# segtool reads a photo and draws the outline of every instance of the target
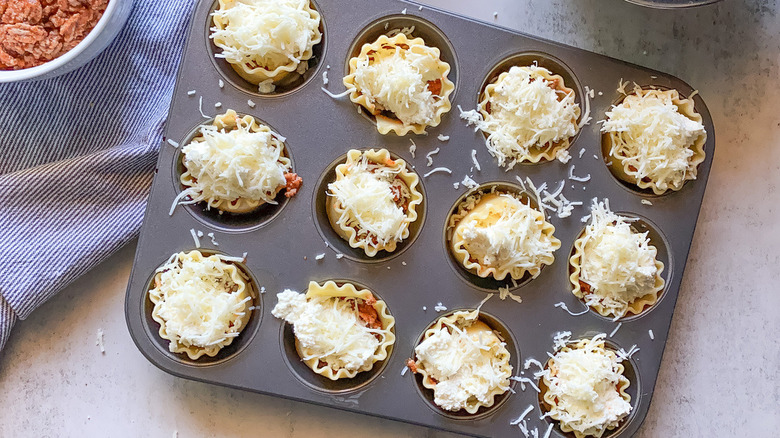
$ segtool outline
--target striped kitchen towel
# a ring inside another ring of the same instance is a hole
[[[100,263],[136,235],[140,227],[184,41],[187,25],[194,0],[161,1],[137,0],[126,26],[109,48],[85,67],[58,78],[22,84],[0,84],[0,353],[17,319],[25,319],[35,309],[75,279]]]

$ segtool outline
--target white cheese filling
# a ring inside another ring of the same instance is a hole
[[[583,253],[581,264],[580,279],[591,286],[593,297],[585,297],[607,308],[615,310],[618,315],[624,314],[629,303],[653,291],[658,271],[656,264],[656,249],[649,244],[648,232],[639,233],[632,230],[628,219],[610,211],[608,201],[599,201],[594,198],[591,210],[591,220],[585,231]]]
[[[505,346],[489,328],[481,324],[482,327],[468,327],[462,329],[452,325],[445,326],[450,330],[442,329],[425,339],[414,349],[418,360],[429,376],[437,381],[434,388],[434,402],[445,410],[456,411],[464,408],[475,399],[486,406],[492,404],[496,388],[503,393],[509,389],[509,379],[512,368],[507,362],[508,353]]]
[[[457,231],[463,239],[465,250],[482,266],[493,267],[500,271],[511,270],[518,267],[529,270],[553,259],[553,253],[557,247],[550,236],[543,232],[545,221],[536,211],[513,196],[506,194],[501,194],[496,202],[488,201],[489,215],[487,219],[474,219],[467,215],[457,227]],[[478,203],[476,209],[481,208]]]
[[[373,362],[373,357],[382,341],[374,335],[379,335],[383,341],[389,331],[385,329],[373,329],[366,327],[361,319],[354,299],[341,299],[321,297],[313,297],[307,299],[306,295],[289,290],[277,294],[278,303],[272,311],[273,315],[292,324],[296,339],[309,355],[302,360],[319,359],[335,370],[342,369],[357,371]]]
[[[558,352],[553,356],[557,372],[547,369],[537,373],[537,377],[546,376],[550,383],[549,390],[557,400],[550,413],[555,415],[561,422],[580,432],[590,434],[616,426],[620,420],[628,415],[632,408],[629,402],[622,398],[617,388],[621,381],[618,358],[607,355],[603,345],[604,333],[588,341],[583,347]]]

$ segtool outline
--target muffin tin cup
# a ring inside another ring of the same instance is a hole
[[[557,332],[570,331],[576,335],[606,333],[608,341],[627,349],[634,345],[641,350],[631,358],[633,372],[641,382],[641,394],[620,436],[634,435],[646,415],[653,391],[715,150],[714,125],[700,95],[693,98],[708,133],[705,161],[699,166],[698,180],[688,181],[681,191],[653,197],[631,190],[614,178],[603,158],[598,121],[622,96],[616,91],[620,78],[646,86],[673,88],[690,97],[693,87],[669,75],[424,6],[398,0],[316,0],[316,7],[327,24],[319,63],[308,82],[293,91],[269,98],[230,83],[208,45],[209,14],[215,3],[203,0],[196,5],[164,136],[185,145],[194,128],[229,109],[256,117],[284,136],[294,159],[294,171],[304,179],[300,190],[271,219],[233,226],[221,217],[206,220],[192,207],[178,206],[169,217],[170,206],[181,188],[176,175],[180,151],[163,141],[149,199],[126,296],[125,313],[130,333],[142,354],[162,370],[177,376],[474,436],[515,437],[520,431],[510,423],[531,405],[526,424],[543,436],[550,424],[540,416],[536,390],[520,385],[489,415],[462,420],[439,413],[420,393],[410,372],[401,374],[421,332],[450,309],[473,309],[490,294],[482,309],[512,333],[515,375],[530,376],[522,366],[529,357],[545,363]],[[545,216],[561,243],[552,265],[545,266],[536,278],[510,290],[523,301],[501,300],[495,284],[478,284],[466,278],[450,258],[445,231],[448,215],[469,189],[461,183],[467,175],[479,184],[500,184],[516,188],[526,178],[553,191],[564,181],[563,196],[581,202],[567,219],[546,210]],[[246,252],[245,266],[252,275],[262,304],[241,336],[242,350],[204,367],[172,356],[145,314],[145,298],[154,270],[174,253],[193,249],[199,231],[201,248],[240,257]],[[359,283],[383,298],[396,320],[394,350],[368,382],[340,388],[305,381],[300,377],[314,372],[290,364],[298,357],[284,333],[286,324],[271,315],[278,293],[286,289],[305,292],[308,282],[337,278]],[[500,168],[485,147],[483,135],[459,117],[458,108],[475,109],[479,93],[493,70],[530,54],[557,62],[555,68],[578,93],[584,116],[589,104],[591,121],[582,127],[570,149],[571,161]],[[346,96],[335,100],[319,88],[338,94],[346,90],[341,80],[345,64],[369,28],[376,32],[413,22],[437,45],[452,68],[451,78],[456,86],[451,109],[427,135],[380,135]],[[651,228],[651,239],[663,254],[665,287],[658,302],[639,316],[613,321],[588,310],[576,317],[561,309],[561,302],[575,313],[586,307],[571,291],[568,259],[593,197],[608,198],[613,211],[640,218]],[[348,244],[333,233],[322,206],[328,174],[350,149],[383,149],[403,159],[420,177],[424,201],[416,227],[400,249],[371,259],[347,251]],[[591,178],[585,183],[569,179],[569,175]],[[429,167],[426,155],[439,148]],[[417,146],[415,158],[410,153],[411,139]],[[594,98],[586,97],[585,86],[594,91]],[[482,168],[478,171],[472,160],[472,153]],[[429,173],[438,166],[450,170]],[[329,82],[321,81],[327,71]]]
[[[484,99],[486,87],[491,83],[495,83],[501,74],[509,71],[513,66],[524,67],[534,65],[545,68],[553,74],[561,77],[566,87],[575,91],[575,103],[582,109],[576,123],[580,123],[584,115],[583,110],[585,91],[573,71],[562,61],[547,53],[530,51],[516,53],[506,57],[494,66],[486,75],[477,93],[474,108],[479,108],[479,103]],[[542,159],[537,162],[521,161],[516,164],[531,166],[554,162],[555,160]],[[576,141],[580,133],[580,128],[576,134],[569,138],[570,145],[568,149],[570,151],[576,147]],[[489,136],[488,132],[480,131],[486,140]]]
[[[482,184],[478,187],[460,196],[452,207],[443,227],[444,232],[443,243],[448,256],[448,262],[459,277],[474,288],[487,293],[494,293],[499,292],[499,288],[504,288],[512,292],[531,282],[534,278],[530,273],[526,272],[522,278],[514,279],[508,274],[503,280],[499,280],[490,275],[482,277],[466,268],[461,261],[457,259],[451,250],[452,234],[454,228],[449,228],[450,218],[457,213],[461,204],[470,196],[477,193],[489,193],[494,190],[498,193],[506,193],[518,196],[532,208],[541,212],[546,221],[550,219],[546,217],[545,211],[541,210],[533,195],[513,182],[495,181]],[[545,265],[541,265],[540,270],[544,270]]]
[[[240,76],[226,60],[212,55],[220,54],[221,50],[209,36],[213,24],[211,13],[219,8],[219,2],[215,0],[209,10],[209,18],[205,21],[206,28],[203,34],[205,38],[205,48],[211,56],[213,67],[217,69],[221,77],[225,82],[249,95],[261,98],[268,98],[281,97],[298,91],[320,75],[323,67],[322,62],[326,55],[327,37],[326,19],[319,8],[316,0],[310,0],[311,7],[320,14],[321,23],[319,27],[322,37],[320,42],[313,47],[312,57],[308,60],[301,61],[308,64],[308,69],[302,74],[293,71],[274,81],[276,89],[270,93],[260,93],[258,85],[252,83]]]
[[[632,410],[626,417],[622,419],[616,428],[605,431],[601,438],[625,438],[631,435],[625,431],[631,429],[632,423],[636,421],[637,415],[637,407],[643,401],[642,384],[641,378],[637,372],[637,363],[632,357],[620,362],[624,367],[623,375],[631,382],[625,391],[631,398],[630,403]],[[573,432],[563,432],[558,421],[554,420],[546,416],[544,420],[548,425],[552,424],[552,431],[551,436],[558,438],[577,438]],[[547,389],[542,380],[538,378],[537,385],[540,390],[537,397],[538,409],[544,414],[548,413],[549,409],[543,399],[544,394]],[[609,340],[605,340],[605,349],[617,352],[623,347]],[[590,333],[589,335],[577,338],[572,338],[572,341],[566,344],[572,345],[581,339],[591,338],[599,333]],[[545,369],[549,362],[544,362]]]
[[[196,367],[214,366],[225,362],[242,353],[249,343],[251,343],[259,327],[262,316],[262,303],[257,287],[257,279],[244,263],[230,262],[244,273],[248,279],[249,294],[252,298],[252,310],[248,321],[238,336],[234,338],[230,345],[225,346],[214,356],[204,355],[197,359],[193,360],[185,353],[175,353],[168,350],[169,341],[159,336],[160,324],[152,318],[152,312],[155,306],[150,299],[148,293],[154,286],[154,279],[157,272],[152,272],[148,280],[146,292],[142,296],[142,302],[141,307],[142,311],[141,320],[144,324],[144,328],[147,335],[160,352],[176,363]],[[197,248],[205,257],[213,255],[231,256],[220,251]],[[182,250],[186,252],[197,249],[191,248],[187,250]],[[164,265],[165,261],[157,267]]]
[[[175,209],[183,208],[206,227],[228,233],[243,233],[263,227],[278,216],[291,199],[286,197],[284,188],[276,194],[274,200],[276,204],[265,203],[252,210],[245,213],[233,213],[214,207],[209,207],[206,201],[190,204],[178,204]],[[172,163],[172,183],[178,194],[186,188],[179,178],[187,169],[183,163],[184,155],[181,150],[200,134],[200,128],[204,125],[211,125],[215,118],[211,118],[193,128],[179,143],[178,153]],[[291,160],[291,172],[295,173],[295,162],[286,141],[284,145],[283,155]],[[266,125],[277,135],[284,136],[259,118],[254,117],[258,124]],[[239,113],[238,117],[244,117],[247,113]],[[226,111],[220,108],[221,112]]]
[[[434,24],[423,18],[408,14],[394,14],[380,17],[368,24],[357,34],[348,50],[348,55],[345,59],[344,66],[344,77],[350,73],[349,60],[359,55],[364,44],[370,44],[374,42],[382,35],[388,35],[406,29],[412,29],[410,38],[423,38],[427,46],[439,48],[440,54],[440,59],[450,65],[450,71],[446,77],[455,84],[455,88],[449,96],[450,101],[452,102],[458,90],[458,73],[459,67],[455,51],[448,37]],[[360,107],[360,114],[372,124],[376,126],[376,118],[365,109]],[[341,78],[337,77],[335,78],[341,84]],[[353,104],[356,108],[361,105]]]
[[[415,372],[413,379],[417,392],[429,408],[448,419],[459,421],[471,421],[490,417],[502,408],[515,389],[516,381],[510,381],[510,390],[495,397],[493,405],[488,407],[484,406],[480,407],[476,413],[471,414],[463,410],[453,412],[440,408],[434,401],[434,391],[423,386],[423,376]],[[521,358],[519,349],[513,334],[505,324],[495,317],[480,310],[478,321],[482,322],[498,334],[500,339],[506,343],[506,347],[511,356],[510,361],[514,372],[520,369]],[[414,350],[424,339],[425,333],[441,318],[450,316],[458,312],[469,312],[475,309],[457,309],[441,315],[437,315],[436,319],[429,324],[418,337],[409,357],[416,358]]]
[[[647,306],[638,314],[629,313],[624,316],[616,320],[620,322],[626,322],[641,318],[646,315],[658,306],[661,301],[665,298],[667,289],[671,279],[670,275],[674,270],[672,265],[674,261],[671,254],[668,250],[669,246],[666,239],[656,226],[648,219],[635,213],[629,212],[614,212],[623,217],[630,219],[629,223],[634,231],[641,233],[647,232],[650,244],[657,249],[656,259],[664,264],[663,271],[659,274],[664,281],[664,287],[658,294],[658,299],[654,304]],[[591,307],[587,308],[595,317],[605,319],[609,321],[615,321],[614,317],[607,317],[602,315]],[[567,259],[569,262],[569,274],[575,271],[569,260],[576,252],[573,241]],[[587,222],[576,239],[581,238],[585,232],[585,227],[591,222]],[[580,299],[582,306],[586,306],[584,300]],[[570,282],[570,292],[573,287]]]
[[[387,358],[381,361],[376,362],[370,370],[361,372],[352,378],[344,378],[333,380],[316,373],[303,362],[297,350],[294,332],[292,325],[284,322],[280,331],[280,343],[285,361],[291,371],[302,384],[313,390],[335,395],[346,395],[363,390],[382,374],[393,353],[395,345],[389,346]],[[371,289],[360,283],[351,280],[337,279],[333,281],[340,286],[346,283],[354,285],[357,290]],[[378,301],[384,300],[374,290],[370,291]],[[395,327],[390,330],[395,334]],[[393,310],[389,309],[391,316]],[[328,280],[318,282],[323,283]]]
[[[348,241],[339,235],[331,224],[326,210],[329,200],[328,185],[336,180],[336,167],[346,162],[347,154],[345,153],[327,166],[317,182],[314,191],[314,197],[312,201],[312,215],[315,219],[317,228],[323,240],[333,249],[346,258],[357,262],[368,263],[381,263],[397,257],[404,253],[416,240],[425,222],[426,212],[426,195],[422,175],[417,174],[419,181],[416,189],[423,195],[423,201],[416,207],[417,219],[409,225],[409,236],[398,243],[396,249],[391,252],[384,250],[380,251],[373,257],[367,255],[363,248],[353,248]],[[390,153],[391,159],[396,160],[403,158],[394,153]],[[407,170],[412,173],[417,173],[407,161]],[[368,148],[359,148],[363,153]]]

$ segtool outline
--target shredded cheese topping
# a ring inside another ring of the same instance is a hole
[[[246,288],[243,276],[236,268],[226,262],[234,259],[216,255],[202,258],[198,251],[174,254],[168,262],[157,270],[156,286],[148,292],[155,303],[155,313],[165,321],[165,330],[171,339],[171,352],[179,345],[205,348],[222,343],[229,338],[238,336],[242,325],[241,321],[252,298],[245,293],[238,293]]]
[[[654,291],[658,270],[656,263],[656,248],[651,245],[648,236],[648,232],[638,233],[631,228],[630,219],[613,213],[609,208],[608,200],[600,201],[594,198],[591,209],[591,219],[583,236],[583,253],[581,263],[580,279],[591,287],[591,294],[585,295],[586,304],[598,304],[613,311],[616,315],[625,315],[629,303]]]
[[[439,68],[441,61],[429,53],[407,50],[395,45],[395,51],[388,55],[379,56],[373,61],[369,58],[359,59],[354,75],[355,85],[380,111],[384,110],[392,112],[404,125],[429,124],[434,120],[436,111],[440,105],[441,97],[433,93],[428,86],[428,81],[442,80]]]
[[[428,375],[437,381],[434,387],[434,403],[446,410],[457,411],[465,408],[476,400],[483,405],[490,406],[497,391],[504,392],[508,390],[513,367],[508,362],[509,354],[505,345],[491,329],[483,323],[473,320],[458,324],[447,322],[443,328],[428,336],[415,348],[418,366],[424,368]]]
[[[211,37],[222,52],[216,55],[225,59],[232,64],[246,65],[250,68],[261,68],[268,71],[273,71],[280,67],[291,65],[295,69],[314,45],[320,41],[321,35],[318,29],[320,24],[319,16],[314,17],[310,12],[309,0],[231,0],[220,2],[230,6],[219,8],[212,13],[213,19],[223,25],[211,28]]]
[[[568,428],[584,435],[600,436],[607,429],[615,428],[630,412],[632,408],[629,401],[624,398],[617,387],[625,387],[628,382],[622,374],[623,369],[614,353],[607,352],[604,346],[605,334],[600,334],[589,340],[582,341],[575,346],[564,347],[553,356],[548,363],[549,367],[541,372],[536,373],[536,377],[543,377],[549,393],[545,395],[545,401],[554,400],[549,415],[559,421]]]
[[[297,341],[311,354],[301,359],[306,360],[317,359],[326,363],[334,370],[343,369],[356,371],[372,363],[375,352],[390,332],[387,328],[371,329],[360,319],[356,299],[342,299],[330,297],[306,297],[306,295],[288,289],[277,295],[278,302],[272,311],[273,315],[292,324]]]
[[[680,112],[678,106],[673,102],[672,93],[655,91],[645,92],[641,91],[637,94],[629,95],[620,103],[607,112],[601,131],[613,133],[610,156],[620,159],[624,166],[634,172],[637,180],[648,178],[661,190],[669,188],[680,188],[686,179],[695,179],[695,166],[690,162],[695,153],[692,147],[697,140],[706,133],[703,123],[691,119]]]
[[[498,195],[478,195],[466,200],[465,211],[480,212],[478,216],[467,215],[458,224],[455,230],[455,235],[462,238],[464,248],[481,266],[493,267],[500,272],[511,271],[516,268],[521,268],[529,271],[539,267],[543,264],[551,264],[554,259],[553,253],[561,243],[548,233],[543,232],[546,222],[538,212],[510,194],[503,193]]]
[[[567,93],[559,89],[558,79],[551,81],[552,73],[544,68],[533,65],[525,67],[514,66],[507,72],[500,75],[497,81],[486,90],[487,100],[480,103],[479,112],[465,112],[460,115],[489,135],[486,141],[487,150],[498,160],[499,166],[507,166],[511,169],[518,161],[522,161],[531,155],[534,149],[546,148],[576,135],[578,128],[576,121],[580,114],[580,109],[571,90]]]
[[[336,222],[343,226],[358,226],[360,236],[364,232],[376,238],[378,244],[385,245],[391,241],[400,242],[403,238],[404,229],[403,224],[408,217],[402,205],[404,201],[411,199],[411,191],[397,176],[401,173],[401,168],[394,169],[371,161],[364,155],[356,164],[345,173],[345,177],[328,184],[329,195],[334,197],[342,206],[343,212]]]
[[[212,201],[216,200],[231,201],[242,199],[272,204],[277,204],[274,199],[279,191],[287,185],[285,174],[291,170],[289,160],[283,157],[284,146],[281,140],[268,129],[256,131],[243,119],[237,118],[237,127],[230,132],[213,125],[203,125],[200,129],[200,135],[181,149],[184,156],[184,164],[192,178],[187,183],[190,187],[184,190],[181,197],[188,196],[193,200],[183,203],[195,203],[205,200]]]

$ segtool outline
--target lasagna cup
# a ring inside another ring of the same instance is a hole
[[[682,98],[676,90],[642,89],[638,87],[633,94],[627,95],[623,101],[608,111],[601,130],[605,133],[605,155],[609,161],[611,172],[619,179],[642,189],[650,189],[657,195],[680,190],[686,180],[696,180],[698,167],[705,159],[704,146],[707,136],[700,114],[695,111],[693,100]]]
[[[352,283],[345,283],[340,286],[331,280],[321,285],[310,281],[306,295],[287,290],[277,295],[278,302],[272,311],[273,315],[291,324],[295,335],[295,347],[302,361],[316,373],[332,380],[355,377],[358,373],[371,370],[376,363],[386,359],[395,341],[393,330],[395,322],[384,301],[377,300],[368,289],[358,290]]]
[[[174,254],[166,264],[157,269],[154,279],[154,287],[147,293],[153,305],[152,318],[160,325],[159,336],[169,342],[169,350],[173,353],[184,353],[194,361],[204,355],[213,357],[224,347],[230,345],[246,325],[251,315],[252,297],[250,293],[249,279],[234,263],[242,259],[218,255],[204,256],[199,250]]]
[[[477,192],[465,198],[450,217],[448,222],[449,248],[455,258],[468,271],[482,278],[490,276],[500,281],[509,276],[516,281],[528,274],[533,278],[539,275],[543,265],[551,265],[554,261],[554,251],[560,248],[561,243],[553,234],[556,228],[546,221],[542,212],[530,206],[528,199],[509,192],[498,191],[495,187],[488,192]]]
[[[259,123],[250,115],[240,116],[233,110],[229,110],[224,114],[217,116],[211,125],[202,125],[197,136],[188,144],[182,148],[182,162],[185,170],[180,177],[181,184],[186,187],[175,200],[173,205],[205,202],[208,208],[216,208],[226,212],[238,214],[251,212],[266,204],[277,204],[276,195],[286,189],[285,196],[294,197],[302,182],[301,178],[291,172],[292,164],[285,150],[284,138],[273,132],[268,126]]]
[[[346,162],[337,166],[335,170],[336,180],[328,184],[326,209],[329,222],[338,235],[349,243],[350,247],[362,249],[368,257],[374,257],[380,251],[394,252],[399,243],[410,235],[409,226],[418,219],[417,209],[424,198],[418,188],[420,178],[408,169],[404,160],[392,158],[386,149],[375,150],[371,149],[363,152],[351,149],[347,154]]]
[[[501,73],[495,81],[486,86],[478,106],[479,115],[474,122],[487,136],[486,145],[490,153],[497,158],[499,166],[506,166],[510,169],[518,162],[536,163],[542,160],[554,160],[558,154],[568,149],[571,139],[579,130],[577,121],[581,113],[580,107],[575,101],[575,93],[573,89],[566,86],[562,77],[536,65],[528,66],[513,66],[508,71]]]
[[[601,334],[589,339],[583,339],[560,348],[548,361],[544,369],[536,375],[541,378],[540,384],[542,405],[547,411],[547,416],[558,422],[561,430],[565,433],[573,433],[576,438],[594,437],[601,438],[605,432],[617,428],[632,410],[630,395],[626,391],[631,382],[624,376],[625,369],[616,353],[604,345],[605,334]]]
[[[629,315],[637,315],[657,302],[666,282],[661,276],[665,265],[657,259],[657,248],[650,243],[647,232],[639,233],[630,224],[631,219],[613,213],[609,208],[608,200],[600,202],[594,199],[591,211],[590,222],[583,233],[574,243],[574,252],[570,259],[570,279],[573,294],[604,317],[619,318]]]
[[[343,78],[343,82],[349,93],[351,101],[363,107],[376,118],[377,129],[382,135],[393,131],[401,137],[411,131],[418,134],[424,134],[426,128],[439,125],[442,115],[452,109],[449,97],[456,87],[447,77],[450,71],[450,65],[440,59],[440,52],[438,48],[426,46],[422,38],[408,39],[405,34],[400,33],[392,37],[381,35],[375,42],[363,45],[359,54],[349,60],[349,74]]]
[[[494,405],[496,397],[508,392],[513,368],[510,362],[511,356],[505,344],[491,328],[479,319],[479,310],[461,311],[439,318],[424,334],[420,343],[415,349],[415,359],[410,359],[406,362],[410,370],[421,375],[423,387],[433,390],[435,404],[446,411],[455,412],[463,410],[470,414],[476,414],[481,407],[490,407]]]
[[[210,36],[216,46],[222,50],[216,57],[224,58],[241,77],[253,84],[260,85],[260,92],[272,92],[275,84],[293,72],[304,73],[308,67],[308,61],[313,55],[313,47],[323,39],[320,29],[321,15],[312,8],[309,0],[218,0],[219,6],[212,14],[213,25]]]

